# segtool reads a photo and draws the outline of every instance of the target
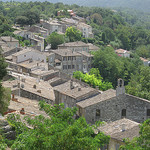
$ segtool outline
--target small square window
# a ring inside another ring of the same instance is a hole
[[[101,116],[100,109],[96,109],[96,116],[99,117]]]
[[[150,109],[147,109],[147,116],[150,116]]]

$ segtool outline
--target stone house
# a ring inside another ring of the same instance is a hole
[[[30,39],[30,42],[33,48],[39,50],[40,51],[44,51],[44,38],[35,36],[34,37]]]
[[[12,55],[12,61],[16,63],[18,63],[31,59],[29,60],[33,59],[31,60],[41,61],[46,63],[46,55],[45,55],[42,53],[38,51],[31,48],[25,48],[25,49],[16,53]]]
[[[4,57],[10,56],[11,55],[22,50],[22,48],[20,47],[8,47],[7,45],[4,45],[0,46],[1,50],[2,48],[2,53]]]
[[[2,36],[1,38],[0,36],[0,41],[4,42],[8,47],[19,47],[19,41],[16,39],[10,36]]]
[[[100,48],[98,46],[94,45],[91,43],[87,43],[88,46],[89,44],[89,50],[90,52],[94,51],[98,51]]]
[[[78,114],[79,116],[83,116],[86,118],[87,122],[92,124],[97,121],[99,120],[108,122],[109,121],[115,121],[122,118],[126,118],[140,123],[144,121],[149,118],[150,118],[150,101],[134,96],[130,95],[125,93],[125,89],[123,80],[119,79],[118,82],[118,86],[116,90],[110,89],[106,91],[105,91],[100,94],[90,98],[88,98],[83,101],[77,103],[77,107],[79,108]]]
[[[43,28],[44,28],[48,30],[49,34],[51,34],[51,33],[56,31],[57,32],[62,32],[62,25],[60,24],[55,20],[50,21],[42,20],[41,18],[40,23]]]
[[[82,55],[83,61],[83,72],[86,73],[90,71],[93,59],[93,55],[92,55],[89,53],[85,51],[81,51],[83,52],[77,52],[80,53]]]
[[[140,58],[143,62],[144,66],[150,66],[150,60],[140,57]]]
[[[72,74],[73,74],[73,72],[77,70],[79,71],[83,71],[83,62],[82,55],[74,51],[67,49],[60,49],[56,50],[52,50],[52,51],[55,55],[55,66],[58,70],[59,69],[65,73]]]
[[[70,49],[70,50],[78,52],[78,51],[82,52],[83,51],[89,52],[89,45],[88,45],[85,43],[81,41],[76,41],[78,42],[74,42],[64,43],[60,45],[58,45],[58,49]]]
[[[37,75],[32,74],[32,72],[37,70],[38,73],[38,69],[40,71],[48,71],[48,64],[40,61],[34,61],[30,59],[30,60],[25,61],[18,64],[17,65],[17,71],[21,73],[25,73],[29,75],[31,75],[31,73],[34,77]]]
[[[58,70],[54,71],[56,70],[47,70],[38,69],[34,70],[30,72],[30,76],[35,78],[39,78],[45,81],[47,81],[56,77],[58,77],[59,73],[59,71]]]
[[[81,85],[81,83],[75,82],[74,82],[71,80],[69,81],[54,87],[55,101],[56,104],[64,103],[65,107],[71,107],[76,106],[76,103],[84,100],[90,97],[92,97],[100,93],[99,92],[99,91],[90,87],[85,85]]]
[[[49,33],[48,29],[41,27],[37,25],[33,25],[33,27],[32,25],[28,31],[35,33],[41,34],[42,37],[46,38],[49,34]]]
[[[135,137],[138,137],[139,135],[140,128],[139,127],[139,123],[123,118],[125,119],[121,119],[113,122],[107,123],[105,123],[99,127],[98,128],[98,132],[102,132],[106,134],[104,135],[109,135],[110,137],[110,139],[109,144],[103,147],[101,147],[101,150],[119,150],[119,148],[120,146],[125,144],[124,141],[124,139],[128,139],[131,140]]]
[[[115,50],[115,52],[118,56],[125,57],[126,57],[130,58],[130,52],[126,50],[122,49],[119,49]]]
[[[79,22],[77,25],[77,29],[79,29],[82,33],[83,37],[88,38],[93,38],[94,36],[94,34],[92,32],[92,27],[91,26],[86,24],[87,23]]]
[[[11,92],[12,94],[27,98],[33,100],[44,100],[48,103],[50,104],[54,104],[55,99],[55,95],[54,94],[53,89],[49,83],[42,80],[27,76],[19,74],[13,74],[11,75],[18,78],[16,79],[11,81],[7,81],[3,82],[3,86],[11,88]]]

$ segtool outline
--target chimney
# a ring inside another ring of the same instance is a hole
[[[33,88],[36,89],[36,85],[33,85]]]
[[[125,130],[125,124],[122,124],[122,130],[120,131],[124,132]]]
[[[81,88],[79,86],[78,91],[81,91]]]
[[[116,96],[123,94],[125,94],[125,90],[124,83],[123,79],[118,79],[118,85],[116,89]]]
[[[70,82],[70,89],[73,89],[74,88],[72,79]]]

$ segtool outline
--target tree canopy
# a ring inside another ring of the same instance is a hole
[[[82,34],[80,30],[76,29],[76,28],[71,26],[72,27],[68,27],[66,30],[65,36],[66,35],[68,37],[70,42],[79,41],[81,40]]]
[[[57,33],[58,32],[53,32],[52,35],[51,33],[47,39],[47,43],[51,44],[51,48],[53,49],[57,49],[59,47],[57,46],[63,43],[64,43],[64,36]]]
[[[88,149],[92,150],[96,150],[102,146],[103,146],[109,142],[109,137],[104,135],[103,133],[94,134],[94,129],[96,129],[96,126],[91,126],[87,124],[85,118],[81,117],[78,119],[74,119],[77,109],[76,107],[72,108],[68,108],[64,109],[64,105],[63,104],[51,106],[43,102],[40,102],[40,107],[46,112],[49,117],[45,117],[40,115],[34,118],[27,117],[25,118],[26,124],[22,122],[21,121],[19,116],[11,115],[8,118],[8,120],[15,129],[17,133],[17,137],[11,147],[12,149],[16,149],[20,150],[24,149],[33,150],[42,150],[40,149],[47,150],[51,149],[56,150],[77,150],[81,149],[88,150]],[[30,128],[29,127],[28,129],[26,125],[27,123]]]

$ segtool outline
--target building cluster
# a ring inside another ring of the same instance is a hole
[[[15,34],[31,40],[33,47],[19,47],[19,41],[10,36],[0,37],[0,47],[8,65],[7,69],[8,71],[8,75],[2,86],[10,88],[12,93],[11,104],[7,113],[18,111],[22,114],[36,115],[40,112],[27,106],[26,102],[30,103],[31,107],[35,105],[37,109],[37,103],[34,104],[34,101],[44,100],[51,105],[56,104],[64,103],[65,107],[72,107],[76,106],[78,110],[76,117],[80,117],[83,116],[89,124],[93,124],[97,121],[106,121],[104,125],[99,127],[95,134],[99,132],[103,132],[111,137],[110,143],[101,149],[111,149],[118,150],[120,145],[124,144],[123,139],[126,138],[132,139],[134,137],[139,136],[139,124],[149,118],[150,118],[150,101],[130,95],[125,93],[124,81],[122,79],[118,79],[118,84],[116,90],[111,89],[103,91],[93,88],[79,80],[71,78],[74,71],[81,71],[85,73],[89,72],[92,63],[93,55],[90,54],[91,51],[96,51],[100,48],[92,44],[79,41],[60,44],[57,50],[50,49],[45,52],[44,43],[44,39],[50,34],[55,31],[63,34],[68,26],[74,26],[81,30],[84,37],[93,37],[92,29],[89,25],[85,24],[82,18],[78,18],[77,16],[73,16],[72,19],[64,18],[60,21],[56,20],[48,20],[50,21],[41,20],[40,24],[29,27],[25,30],[18,30],[14,32]],[[130,57],[130,52],[120,49],[115,51],[120,57]],[[11,79],[13,80],[6,80]]]

